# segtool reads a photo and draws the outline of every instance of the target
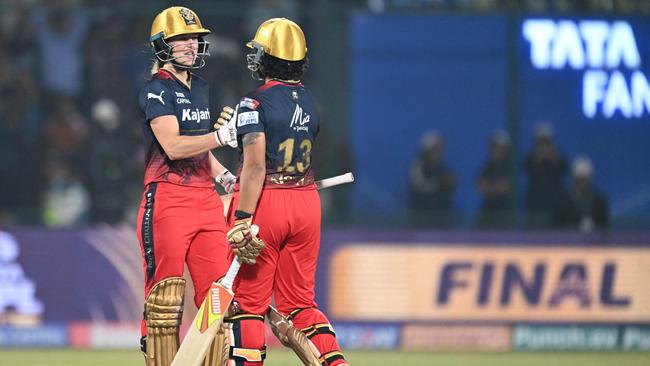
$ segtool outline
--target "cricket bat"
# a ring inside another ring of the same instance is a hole
[[[233,299],[234,295],[232,288],[233,283],[237,273],[240,268],[241,264],[236,257],[231,264],[225,278],[220,282],[213,282],[192,323],[171,365],[174,366],[199,366],[203,364],[203,360],[213,340],[223,323],[225,314]],[[257,226],[253,225],[251,229],[253,235],[256,235],[259,230]]]
[[[354,182],[354,177],[352,173],[348,171],[348,173],[320,180],[315,182],[318,190],[325,189],[334,186]]]
[[[205,356],[216,334],[222,325],[225,314],[233,299],[234,295],[232,288],[233,283],[241,264],[236,258],[232,263],[222,282],[213,282],[192,323],[173,361],[171,366],[201,366]],[[338,185],[349,183],[355,181],[352,172],[340,175],[315,182],[318,189],[323,189]],[[260,230],[256,225],[252,225],[251,230],[252,234],[256,236]]]

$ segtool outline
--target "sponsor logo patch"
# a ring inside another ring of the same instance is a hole
[[[259,112],[255,111],[251,111],[249,112],[245,112],[238,115],[237,127],[240,127],[251,124],[258,124],[259,122]]]
[[[297,132],[302,131],[308,132],[309,125],[305,125],[310,122],[310,116],[308,113],[304,112],[302,108],[297,104],[290,124],[290,128]]]
[[[179,104],[191,104],[191,101],[187,98],[185,97],[184,93],[179,92],[175,92],[176,98],[177,96],[176,103]]]
[[[204,110],[200,110],[197,108],[193,110],[191,109],[186,109],[188,108],[182,110],[182,121],[196,121],[196,123],[202,122],[200,121],[203,120],[209,120],[210,118],[210,112],[208,108]]]
[[[247,108],[253,110],[257,109],[258,105],[259,107],[260,102],[254,99],[249,98],[245,97],[247,98],[243,98],[240,103],[240,108]]]
[[[164,101],[162,98],[162,94],[164,93],[164,89],[163,91],[161,91],[159,95],[157,95],[153,93],[148,93],[147,95],[147,99],[156,99],[160,101],[161,103],[161,104],[165,105]]]

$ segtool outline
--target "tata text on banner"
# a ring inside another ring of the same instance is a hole
[[[384,321],[417,320],[501,321],[590,322],[650,322],[650,248],[556,247],[502,247],[498,246],[464,247],[460,244],[436,246],[369,245],[360,243],[340,248],[334,255],[330,263],[330,277],[329,304],[331,314],[337,319],[350,319]]]

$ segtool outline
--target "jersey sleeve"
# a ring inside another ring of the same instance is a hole
[[[147,123],[157,117],[167,115],[175,115],[173,95],[172,91],[167,86],[160,82],[152,82],[145,85],[142,90],[140,103],[146,119]]]
[[[248,97],[243,97],[239,104],[236,127],[238,136],[239,137],[252,132],[264,132],[264,117],[262,105],[258,100]]]

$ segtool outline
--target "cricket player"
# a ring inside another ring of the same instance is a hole
[[[211,283],[224,275],[229,266],[223,203],[214,189],[214,180],[218,181],[227,191],[231,191],[236,178],[215,159],[210,150],[236,142],[236,131],[224,126],[210,132],[213,121],[208,104],[208,84],[190,71],[205,65],[204,56],[208,54],[208,43],[202,38],[211,32],[202,26],[200,19],[192,10],[182,7],[170,7],[158,14],[152,24],[150,38],[155,54],[151,79],[144,85],[139,97],[139,104],[144,116],[145,161],[144,192],[138,214],[137,231],[142,253],[145,284],[145,305],[141,343],[147,366],[162,366],[170,364],[179,346],[178,330],[182,317],[185,282],[183,278],[184,264],[188,266],[195,290],[194,303],[200,305]]]
[[[262,365],[265,354],[264,317],[270,307],[272,294],[279,312],[291,320],[294,326],[307,336],[309,350],[295,349],[296,353],[313,351],[322,365],[347,365],[328,319],[318,308],[314,298],[315,274],[320,242],[321,207],[311,165],[312,151],[320,125],[314,101],[310,93],[300,80],[308,65],[306,41],[301,28],[293,21],[283,18],[273,18],[261,24],[253,40],[246,45],[252,50],[247,57],[248,67],[258,80],[263,80],[264,84],[241,99],[236,109],[236,125],[241,164],[228,216],[232,228],[228,233],[228,240],[238,257],[251,265],[243,265],[234,283],[235,302],[239,310],[227,320],[232,326],[230,332],[230,365]],[[258,250],[251,241],[251,227],[254,223],[259,227],[259,237],[266,245],[256,258]]]

